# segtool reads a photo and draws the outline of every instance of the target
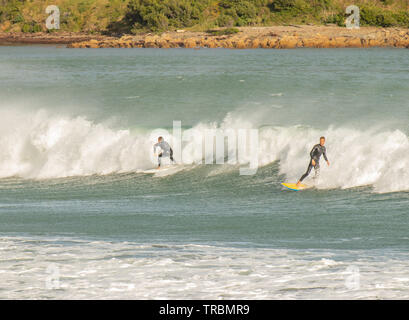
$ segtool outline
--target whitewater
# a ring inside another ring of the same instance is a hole
[[[295,181],[303,171],[308,163],[309,151],[321,135],[327,136],[329,141],[328,154],[333,160],[330,168],[323,167],[323,176],[316,185],[317,188],[349,188],[365,186],[372,186],[375,192],[393,192],[409,190],[409,140],[405,132],[398,130],[380,130],[376,128],[367,128],[363,130],[331,126],[320,130],[305,126],[275,127],[257,127],[257,123],[239,116],[235,117],[234,112],[228,114],[221,123],[200,123],[185,132],[191,137],[191,141],[177,141],[170,130],[166,140],[182,145],[182,159],[175,158],[177,162],[185,164],[204,164],[207,154],[203,154],[203,143],[198,141],[204,138],[207,130],[219,129],[223,135],[227,130],[252,129],[258,130],[258,164],[263,167],[278,161],[280,171],[288,180]],[[150,132],[142,133],[135,133],[128,129],[115,129],[104,123],[96,123],[79,116],[74,118],[49,115],[44,109],[34,113],[1,111],[0,147],[2,151],[0,158],[0,178],[17,177],[36,179],[59,178],[74,176],[99,175],[139,171],[155,167],[155,160],[152,156],[152,147],[157,137]],[[235,147],[226,143],[225,147],[228,154]],[[206,148],[204,152],[213,153],[213,149]],[[195,133],[189,135],[189,130]]]

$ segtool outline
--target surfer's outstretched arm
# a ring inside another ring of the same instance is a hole
[[[323,156],[326,162],[327,161],[328,163],[328,160],[326,152],[326,149],[327,148],[323,147],[324,152],[323,150]]]
[[[176,162],[173,157],[173,150],[174,149],[170,148],[170,159],[175,165],[176,163]]]

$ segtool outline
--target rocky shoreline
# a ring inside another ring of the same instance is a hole
[[[4,33],[0,32],[0,45],[14,45],[35,44],[66,45],[74,43],[79,43],[93,40],[100,41],[113,41],[118,38],[113,37],[109,37],[101,35],[94,35],[82,33],[61,32],[49,33],[40,32],[36,33]]]
[[[121,37],[70,33],[36,34],[0,34],[0,44],[63,44],[70,48],[226,48],[237,49],[260,48],[288,49],[297,48],[353,48],[386,47],[409,48],[409,29],[401,28],[386,28],[364,27],[354,30],[333,26],[318,26],[295,25],[291,26],[257,27],[245,27],[239,28],[239,32],[231,35],[214,35],[204,32],[195,32],[180,30],[176,32],[167,32],[160,34],[125,35]]]

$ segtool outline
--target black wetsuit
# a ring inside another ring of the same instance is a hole
[[[311,159],[307,170],[305,174],[300,178],[300,182],[304,180],[310,173],[313,167],[315,169],[316,175],[316,177],[319,173],[320,167],[319,161],[322,154],[327,162],[328,160],[326,153],[326,149],[325,146],[320,146],[322,145],[318,144],[313,147],[313,148],[310,153],[310,155]],[[312,160],[316,161],[315,162],[315,166],[312,165]]]

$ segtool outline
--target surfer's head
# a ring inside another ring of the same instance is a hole
[[[163,141],[163,137],[161,136],[159,137],[158,138],[158,142],[159,142]]]
[[[324,146],[326,140],[324,136],[323,136],[321,137],[320,138],[320,145],[323,146]]]

